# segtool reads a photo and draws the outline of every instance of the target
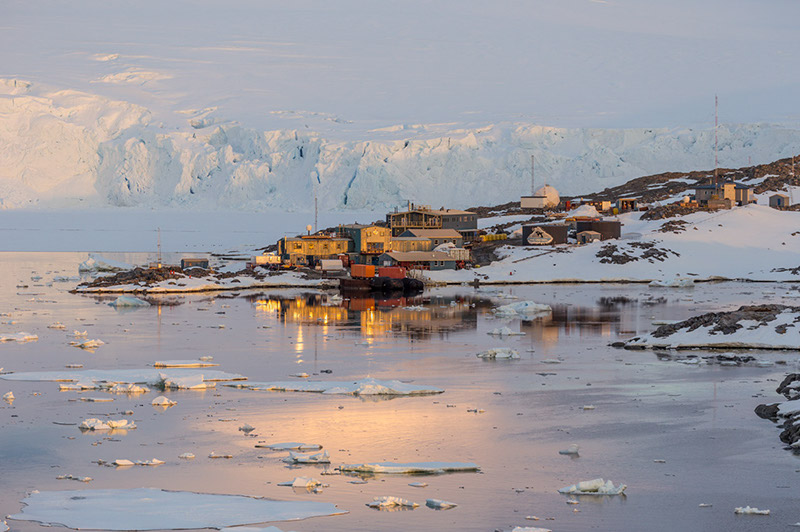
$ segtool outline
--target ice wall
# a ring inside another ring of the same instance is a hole
[[[392,127],[374,131],[363,140],[326,138],[309,130],[259,131],[225,121],[223,117],[186,114],[184,128],[171,129],[153,120],[149,110],[130,103],[74,91],[52,91],[21,80],[0,80],[0,208],[86,206],[186,207],[303,210],[312,210],[315,190],[322,209],[382,209],[410,201],[440,206],[460,207],[497,204],[515,200],[530,190],[530,155],[535,154],[537,183],[554,185],[563,194],[587,193],[652,173],[713,168],[713,130],[635,129],[624,130],[562,129],[515,123],[503,123],[481,127],[442,130],[441,126]],[[751,124],[719,127],[720,165],[734,167],[767,162],[800,152],[800,131],[773,125]]]

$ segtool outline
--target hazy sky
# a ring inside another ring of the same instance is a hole
[[[627,127],[706,126],[713,122],[714,93],[719,94],[721,122],[800,122],[800,68],[800,38],[794,25],[800,14],[800,3],[788,0],[669,0],[402,1],[352,0],[322,1],[82,1],[78,2],[6,0],[0,4],[0,77],[13,77],[130,100],[154,109],[156,116],[169,124],[178,109],[217,107],[217,114],[257,128],[270,128],[310,120],[344,131],[404,123],[468,123],[519,121],[566,127]],[[325,113],[317,117],[278,110]],[[101,62],[96,58],[115,53],[119,57]]]

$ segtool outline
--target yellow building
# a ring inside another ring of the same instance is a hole
[[[371,254],[378,255],[390,250],[391,230],[387,227],[376,226],[372,225],[351,224],[349,225],[344,225],[340,227],[341,232],[352,240],[353,245],[350,251],[362,254]]]
[[[288,261],[291,265],[304,265],[311,266],[322,259],[333,259],[342,254],[347,253],[350,239],[317,234],[318,235],[306,235],[295,237],[284,237],[277,242],[278,253],[284,261]]]

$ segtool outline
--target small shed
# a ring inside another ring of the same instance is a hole
[[[199,268],[208,269],[209,267],[209,260],[206,258],[182,258],[181,261],[181,269]]]
[[[318,266],[319,269],[324,272],[344,271],[344,265],[340,259],[320,259]]]
[[[523,225],[522,230],[522,245],[548,245],[563,244],[567,243],[567,239],[569,226],[565,224],[534,224],[530,225]]]
[[[577,234],[577,240],[579,244],[587,244],[596,241],[602,240],[602,234],[596,231],[589,230],[583,231]]]
[[[593,220],[589,221],[576,221],[576,229],[577,233],[588,231],[597,232],[601,234],[601,240],[616,239],[620,238],[621,234],[621,222],[617,220]]]
[[[790,199],[788,195],[777,193],[769,197],[769,206],[773,208],[780,209],[788,207],[790,204]]]
[[[616,207],[618,210],[618,212],[634,211],[638,209],[638,198],[619,198],[616,202]]]

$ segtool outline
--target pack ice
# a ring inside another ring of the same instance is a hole
[[[476,357],[484,359],[519,359],[520,357],[518,351],[510,348],[492,348],[477,354]]]
[[[75,529],[92,529],[113,531],[142,530],[221,528],[240,525],[274,521],[298,520],[312,517],[336,515],[346,513],[330,503],[268,500],[236,495],[223,495],[163,490],[151,488],[121,489],[33,492],[22,501],[25,506],[20,513],[9,516],[10,519],[39,522],[49,526],[64,526]]]
[[[118,384],[143,384],[155,387],[163,387],[166,382],[178,385],[201,381],[206,382],[246,380],[245,376],[214,370],[206,370],[200,371],[185,369],[172,369],[160,370],[152,368],[144,369],[83,370],[61,371],[23,372],[4,374],[0,375],[1,379],[16,381],[44,381],[77,383],[72,389],[106,389]]]
[[[15,341],[19,343],[34,341],[38,340],[38,336],[27,332],[21,332],[17,333],[4,335],[0,335],[0,342],[8,342]]]
[[[439,394],[445,390],[426,386],[418,386],[400,382],[396,380],[384,381],[371,378],[367,378],[356,381],[292,381],[265,383],[253,382],[224,384],[228,386],[263,391],[282,391],[307,392],[329,394],[354,395],[416,395]]]

